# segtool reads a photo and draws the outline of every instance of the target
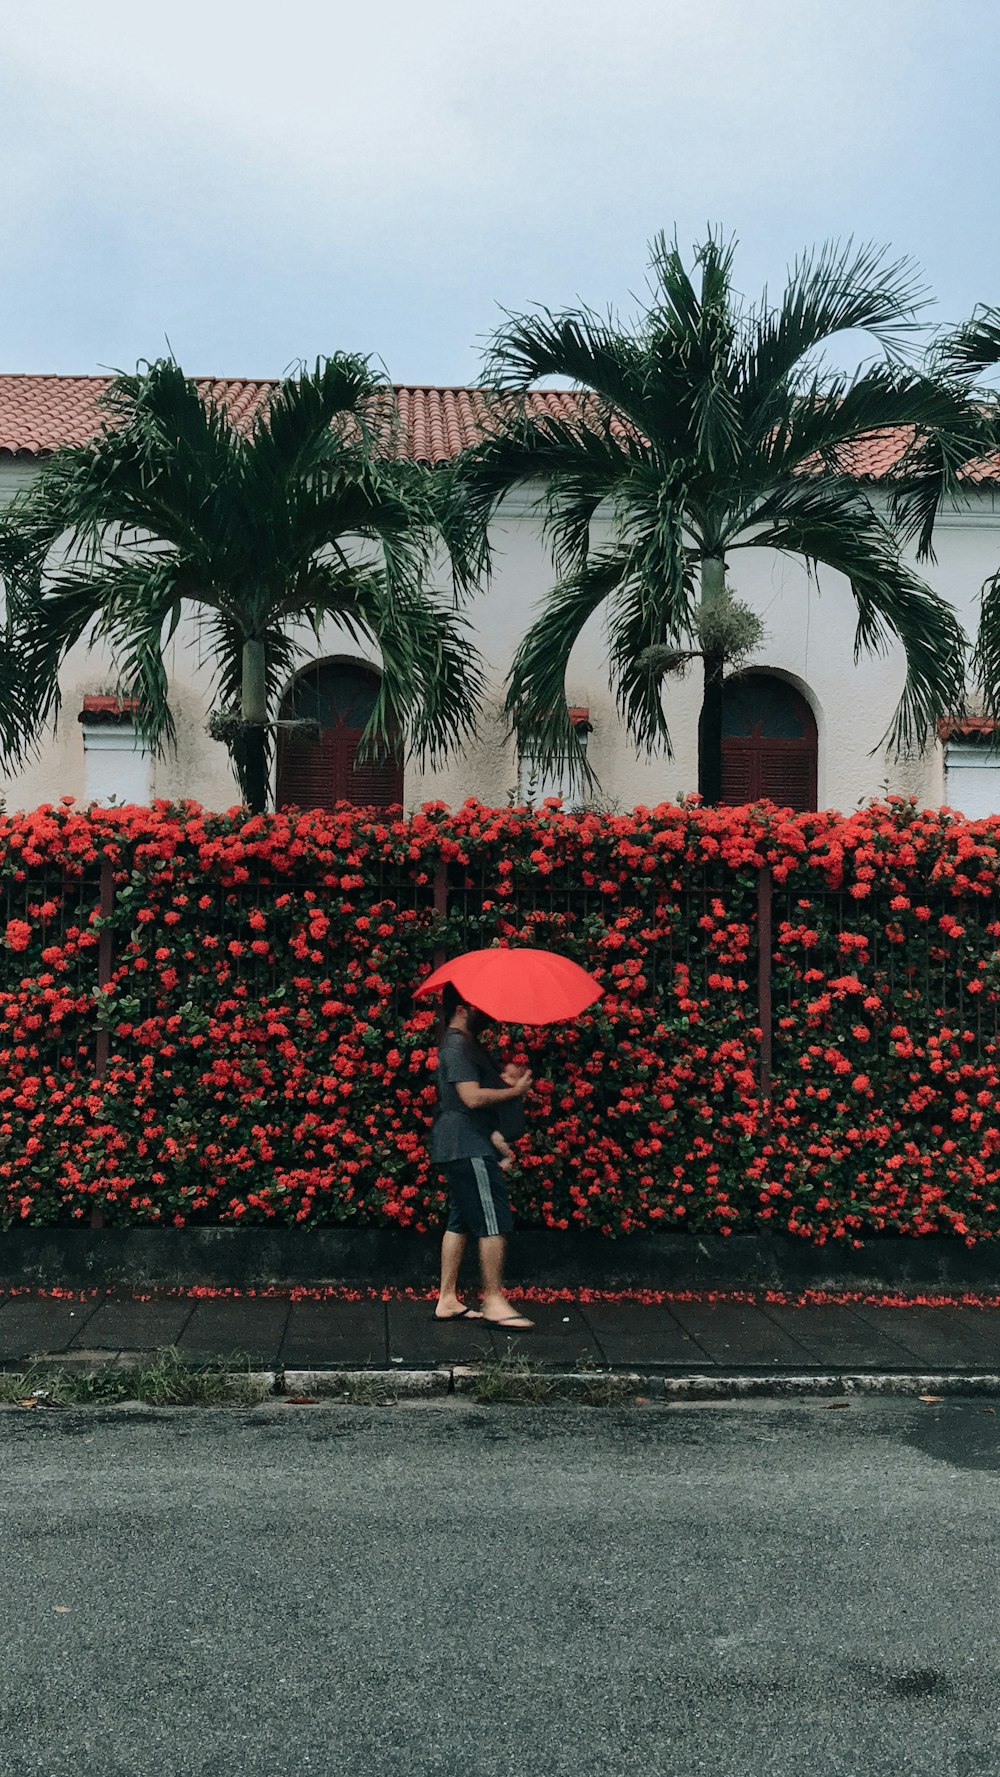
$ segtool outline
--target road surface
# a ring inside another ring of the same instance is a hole
[[[971,1777],[1000,1767],[997,1526],[1000,1503],[1000,1413],[987,1402],[866,1401],[837,1410],[819,1403],[599,1410],[475,1407],[449,1403],[382,1409],[275,1406],[247,1411],[0,1412],[0,1495],[4,1501],[0,1585],[0,1765],[5,1777],[201,1777],[284,1777],[285,1773],[434,1777],[834,1777]]]

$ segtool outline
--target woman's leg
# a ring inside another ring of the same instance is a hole
[[[502,1234],[479,1239],[479,1254],[482,1279],[482,1302],[484,1317],[496,1323],[510,1323],[510,1331],[527,1330],[535,1324],[515,1309],[503,1291],[503,1269],[506,1246],[506,1239]]]
[[[442,1317],[459,1312],[463,1306],[458,1295],[458,1279],[467,1239],[465,1234],[447,1230],[442,1238],[440,1287],[436,1313]]]

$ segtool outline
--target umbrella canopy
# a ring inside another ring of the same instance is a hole
[[[493,948],[469,952],[437,968],[416,990],[417,996],[438,992],[449,981],[464,1000],[487,1015],[505,1023],[543,1025],[575,1018],[602,995],[603,989],[593,977],[573,961],[555,952],[536,948]]]

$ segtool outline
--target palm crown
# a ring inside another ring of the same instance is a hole
[[[945,334],[934,346],[934,367],[970,400],[975,400],[984,435],[979,442],[979,457],[1000,454],[1000,405],[995,388],[984,386],[983,379],[1000,368],[1000,308],[981,304],[963,325]],[[973,658],[974,677],[988,713],[1000,723],[1000,568],[984,582],[980,617]],[[914,507],[927,529],[927,515],[932,515],[940,499],[943,481],[952,464],[933,436],[927,442],[919,465],[920,477],[915,476]]]
[[[253,808],[265,807],[268,762],[277,700],[301,651],[295,632],[305,625],[318,637],[324,622],[379,648],[382,664],[381,689],[362,744],[371,753],[402,742],[433,761],[473,726],[482,676],[456,601],[481,566],[453,476],[406,461],[395,451],[392,392],[364,358],[338,353],[292,381],[279,383],[243,431],[169,359],[113,381],[103,398],[106,421],[92,444],[57,452],[33,489],[9,510],[2,551],[11,588],[27,700],[35,729],[59,705],[58,670],[70,647],[85,637],[105,639],[124,687],[138,700],[138,724],[155,745],[173,733],[163,650],[189,600],[197,607],[201,642],[208,641],[221,705],[235,715],[227,736],[242,787]],[[450,556],[455,587],[450,598],[429,590],[428,573],[442,550]]]
[[[693,274],[662,235],[653,245],[650,305],[631,331],[584,308],[509,317],[492,344],[489,369],[498,394],[488,434],[462,464],[482,520],[514,485],[538,483],[557,579],[514,661],[507,703],[519,735],[541,757],[566,759],[576,779],[589,774],[568,715],[564,682],[571,651],[588,619],[605,607],[611,676],[622,716],[642,748],[670,747],[662,694],[665,661],[695,650],[705,658],[705,694],[699,738],[699,788],[710,801],[721,795],[721,723],[725,625],[705,623],[728,603],[725,574],[730,552],[751,547],[787,552],[847,576],[858,608],[854,651],[882,649],[895,636],[906,651],[905,687],[888,737],[899,750],[923,743],[937,717],[961,703],[966,639],[953,611],[900,559],[901,537],[913,533],[928,545],[936,503],[982,439],[981,420],[954,379],[907,367],[900,346],[918,326],[922,302],[910,268],[871,249],[831,246],[795,265],[779,303],[744,304],[732,288],[732,248],[712,235],[696,252]],[[851,472],[851,448],[868,433],[904,426],[911,440],[892,513],[880,512],[867,488]],[[851,376],[824,367],[816,354],[833,336],[855,328],[873,335],[881,354]],[[555,376],[571,379],[581,396],[576,417],[560,418],[531,403],[531,384]],[[607,541],[594,544],[591,527],[597,514],[608,517]]]

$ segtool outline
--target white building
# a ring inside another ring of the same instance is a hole
[[[934,805],[945,801],[971,815],[1000,812],[1000,755],[991,751],[986,723],[947,733],[919,757],[894,761],[881,744],[904,683],[902,650],[853,663],[855,608],[849,587],[837,574],[821,572],[818,585],[800,562],[766,551],[740,550],[730,556],[730,583],[765,620],[766,638],[751,668],[727,698],[726,799],[743,802],[766,794],[793,805],[851,808],[890,789]],[[316,710],[321,727],[320,741],[281,743],[274,787],[277,803],[349,800],[459,803],[470,796],[498,805],[530,789],[534,800],[559,788],[518,761],[501,714],[504,679],[519,642],[553,578],[534,501],[521,494],[505,503],[492,535],[494,575],[471,611],[492,686],[477,739],[435,773],[406,762],[401,771],[354,769],[353,756],[378,660],[365,658],[332,627],[317,650],[313,638],[297,684],[298,705]],[[169,646],[168,666],[177,728],[177,747],[154,759],[143,750],[116,699],[112,664],[96,650],[76,650],[62,674],[63,712],[56,730],[25,770],[0,778],[7,807],[28,807],[69,794],[81,799],[189,798],[220,809],[238,800],[227,752],[205,733],[211,681],[193,623],[180,626]],[[641,758],[621,726],[609,685],[600,621],[582,636],[567,677],[567,699],[589,726],[588,754],[601,783],[598,801],[622,808],[668,800],[696,788],[700,673],[667,684],[666,700],[674,757]],[[85,442],[96,428],[95,402],[107,379],[0,375],[0,502],[30,483],[47,455],[61,444]],[[973,634],[982,583],[1000,567],[1000,514],[995,483],[980,482],[965,505],[942,515],[936,533],[937,563],[920,571],[948,599]],[[469,389],[397,389],[403,430],[415,459],[444,461],[475,436],[479,402]],[[260,402],[270,383],[232,381],[206,384],[237,418]],[[869,469],[876,482],[896,453],[885,439],[872,449]],[[548,398],[559,408],[573,398],[560,392]]]

